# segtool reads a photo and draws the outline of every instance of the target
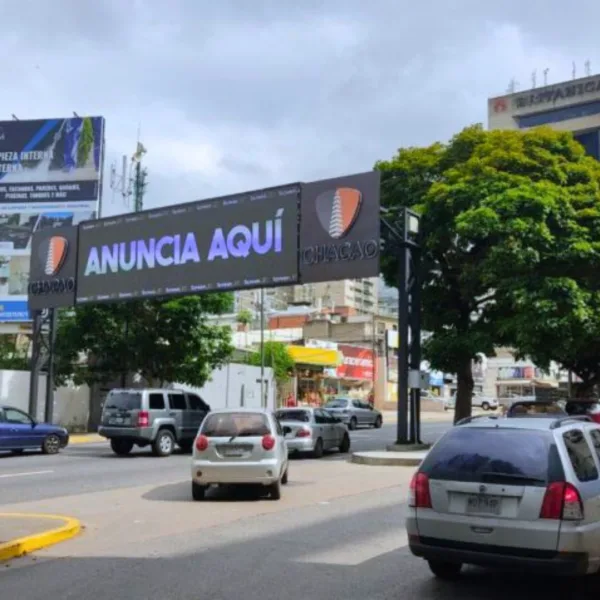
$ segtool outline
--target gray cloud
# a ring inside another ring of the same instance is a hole
[[[446,139],[463,126],[486,119],[486,97],[503,93],[512,76],[528,88],[532,69],[550,67],[550,81],[570,78],[571,61],[577,61],[581,75],[586,58],[600,68],[600,52],[596,46],[595,26],[600,16],[600,5],[592,0],[578,2],[578,14],[559,0],[502,1],[458,0],[450,4],[435,0],[372,0],[234,1],[172,0],[167,4],[153,0],[107,0],[94,4],[75,0],[34,1],[3,6],[3,80],[0,115],[32,118],[77,113],[102,114],[107,118],[107,161],[134,151],[138,127],[148,151],[149,184],[148,207],[298,180],[312,179],[369,169],[377,158],[387,158],[399,147]],[[113,212],[123,209],[107,189],[106,208]]]

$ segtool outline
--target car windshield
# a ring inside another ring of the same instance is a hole
[[[346,408],[348,404],[348,400],[347,399],[343,399],[337,398],[339,399],[333,399],[329,401],[325,404],[325,408],[331,409],[332,408]]]
[[[227,412],[228,413],[209,413],[202,426],[202,434],[208,437],[221,437],[246,436],[250,437],[259,436],[263,436],[271,433],[269,422],[267,416],[261,413]]]
[[[512,405],[507,412],[508,416],[539,416],[550,415],[554,416],[559,415],[564,415],[565,413],[559,404],[554,402],[519,402]]]
[[[293,421],[302,422],[306,423],[310,421],[310,416],[308,412],[303,410],[284,410],[276,412],[276,416],[279,421]]]
[[[453,429],[440,439],[424,460],[421,470],[432,479],[466,482],[490,483],[494,482],[507,483],[511,480],[527,481],[529,485],[546,485],[548,481],[559,480],[563,473],[558,452],[549,431],[479,427],[459,427]]]
[[[111,392],[107,397],[105,407],[107,409],[136,410],[141,408],[141,394],[134,392]]]

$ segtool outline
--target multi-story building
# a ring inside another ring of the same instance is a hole
[[[524,130],[543,125],[550,126],[554,129],[573,132],[575,137],[592,157],[600,160],[600,74],[586,77],[492,98],[488,99],[488,123],[490,129],[519,129]]]
[[[265,290],[265,305],[274,310],[284,310],[288,304],[305,304],[321,310],[332,311],[345,308],[353,312],[365,314],[376,314],[378,305],[378,278],[363,278],[365,279],[345,280],[283,287]],[[253,310],[260,306],[259,291],[254,290],[250,291],[241,291],[236,294],[236,310],[247,309]]]

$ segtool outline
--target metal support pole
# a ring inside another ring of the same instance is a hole
[[[260,368],[260,382],[261,404],[262,407],[266,407],[266,400],[264,391],[265,389],[265,382],[264,378],[265,362],[264,339],[264,288],[260,288],[260,357],[261,361]]]
[[[421,254],[419,249],[414,249],[411,251],[412,263],[411,315],[411,330],[412,334],[411,353],[411,368],[420,372],[421,366],[421,287],[420,266]],[[413,427],[414,443],[421,444],[420,410],[421,396],[421,392],[420,388],[415,390],[414,399]]]
[[[47,373],[45,397],[45,423],[52,423],[54,418],[54,399],[55,355],[54,351],[55,347],[57,331],[57,318],[58,314],[56,309],[49,309],[49,332],[48,337],[49,353],[47,367]]]
[[[403,444],[408,442],[408,407],[409,403],[408,392],[408,343],[409,321],[409,301],[407,285],[409,250],[405,246],[400,248],[399,256],[398,283],[399,298],[398,309],[398,343],[397,353],[398,357],[397,366],[397,428],[396,443]]]
[[[35,311],[32,316],[32,351],[30,371],[29,401],[28,408],[29,413],[33,418],[37,418],[39,381],[40,361],[42,350],[42,340],[41,336],[42,320],[42,316],[40,311]]]

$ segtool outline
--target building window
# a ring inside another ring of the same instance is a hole
[[[600,114],[600,100],[589,103],[561,108],[555,110],[542,112],[530,115],[520,116],[515,117],[518,124],[519,128],[528,128],[542,125],[555,123]]]

